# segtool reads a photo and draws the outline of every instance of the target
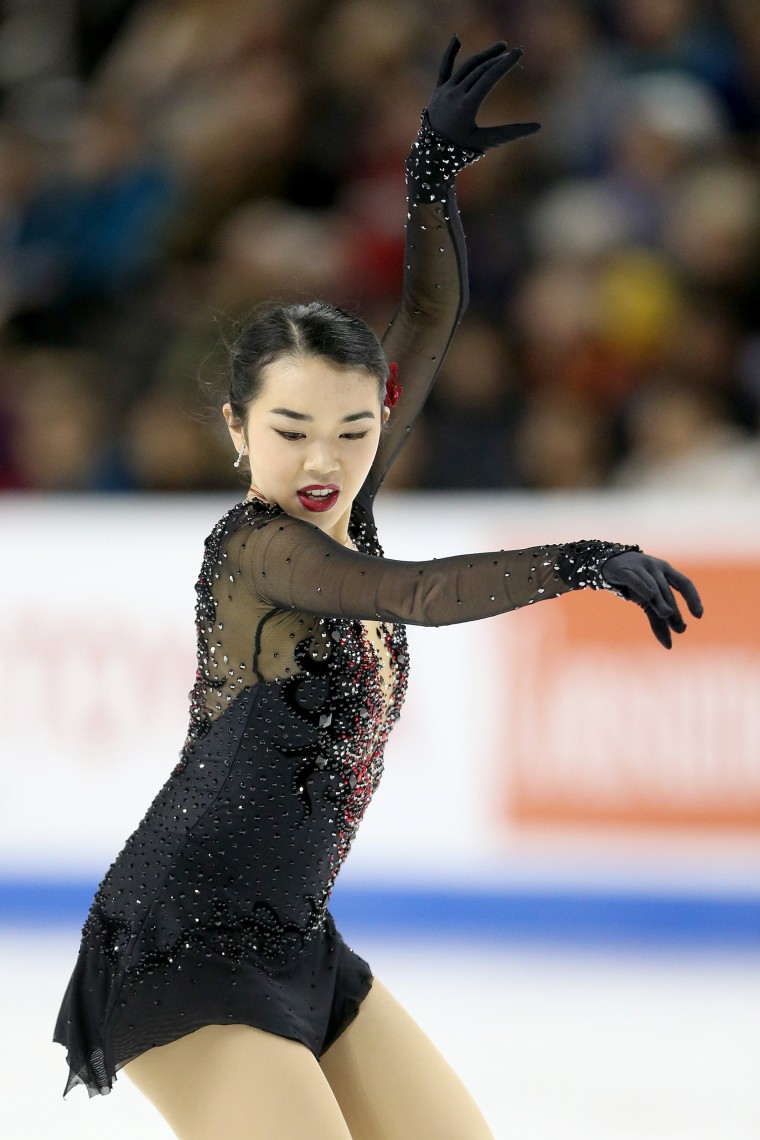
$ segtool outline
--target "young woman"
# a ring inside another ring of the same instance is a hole
[[[697,591],[685,576],[634,548],[593,540],[406,563],[384,558],[373,520],[374,495],[417,418],[466,303],[465,248],[454,195],[454,175],[488,148],[533,132],[538,124],[478,129],[474,118],[484,96],[522,55],[499,42],[453,69],[459,43],[455,36],[445,53],[437,84],[407,162],[408,212],[404,298],[381,344],[362,320],[325,304],[263,307],[254,313],[233,345],[231,387],[223,412],[240,462],[247,453],[251,476],[249,493],[223,516],[207,538],[197,590],[198,669],[191,699],[189,731],[177,766],[101,882],[84,925],[79,955],[61,1008],[53,1039],[67,1046],[70,1072],[64,1093],[82,1083],[91,1095],[109,1092],[122,1067],[183,1140],[425,1138],[468,1140],[492,1135],[468,1093],[428,1038],[339,934],[327,906],[333,884],[382,773],[384,741],[399,715],[409,675],[405,624],[433,626],[481,619],[584,587],[610,589],[642,606],[663,645],[685,628],[671,586],[682,592],[693,615],[702,613]]]

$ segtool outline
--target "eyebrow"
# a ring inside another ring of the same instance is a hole
[[[284,408],[277,408],[269,410],[275,414],[280,414],[299,421],[313,421],[313,417],[308,415]],[[340,422],[352,422],[367,417],[375,419],[373,411],[368,410],[351,414],[344,417]]]

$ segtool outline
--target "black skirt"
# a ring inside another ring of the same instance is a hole
[[[90,1096],[111,1092],[113,1074],[145,1050],[162,1045],[210,1024],[245,1024],[304,1043],[318,1059],[353,1020],[373,981],[369,965],[344,942],[328,910],[321,932],[304,943],[302,950],[280,965],[267,962],[265,968],[252,957],[236,959],[198,945],[183,952],[174,959],[127,975],[121,986],[114,990],[108,966],[97,947],[83,942],[57,1018],[53,1040],[65,1046],[70,1072],[63,1095],[79,1084],[84,1084]]]

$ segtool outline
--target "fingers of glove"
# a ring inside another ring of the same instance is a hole
[[[645,607],[645,611],[651,628],[658,641],[667,649],[672,649],[672,636],[667,621],[660,617],[649,607]]]
[[[667,621],[672,613],[672,608],[662,591],[655,571],[649,570],[639,575],[640,585],[640,593],[642,601],[655,612],[657,616]],[[673,598],[673,607],[676,602]]]
[[[517,48],[500,57],[488,61],[477,68],[468,76],[463,85],[465,90],[468,94],[468,99],[478,106],[489,92],[498,82],[505,75],[519,62],[523,55],[522,49]]]
[[[458,36],[454,34],[445,51],[440,64],[437,82],[437,86],[441,86],[451,78],[452,71],[455,58],[461,47],[461,43]]]
[[[520,123],[496,127],[477,128],[473,136],[474,148],[484,150],[497,146],[503,143],[531,135],[541,129],[541,123]]]
[[[453,76],[453,83],[458,85],[471,74],[471,72],[477,68],[482,64],[495,58],[503,53],[506,49],[507,45],[505,41],[498,41],[498,42],[465,60],[460,66]]]
[[[499,65],[513,53],[508,51],[506,56],[499,56],[495,59],[488,59],[483,63],[476,66],[458,85],[458,90],[467,92],[467,103],[475,109],[485,97],[500,77]],[[480,98],[475,94],[475,89],[480,90]]]
[[[701,618],[703,611],[703,605],[697,590],[689,578],[675,569],[665,562],[664,567],[664,574],[666,578],[683,596],[692,615]]]
[[[687,628],[681,614],[676,600],[661,568],[658,568],[654,573],[655,580],[657,584],[659,594],[667,608],[667,613],[662,616],[665,616],[668,623],[676,632],[681,633]]]

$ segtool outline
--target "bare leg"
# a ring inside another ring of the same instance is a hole
[[[376,977],[355,1019],[323,1055],[319,1062],[332,1088],[354,1140],[481,1140],[493,1140],[493,1135],[473,1099],[456,1074],[423,1031]]]
[[[306,1140],[351,1140],[350,1133],[338,1105],[314,1055],[302,1044],[246,1025],[209,1025],[163,1046],[152,1048],[121,1068],[156,1107],[180,1140]]]

